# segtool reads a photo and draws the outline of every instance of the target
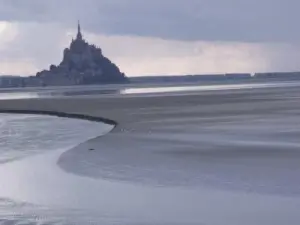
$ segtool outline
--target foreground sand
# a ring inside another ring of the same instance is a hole
[[[119,123],[108,135],[88,141],[62,154],[58,162],[59,166],[69,172],[99,179],[103,179],[146,187],[153,187],[156,194],[146,191],[153,198],[140,205],[135,210],[139,213],[152,207],[153,218],[159,220],[159,214],[165,221],[173,221],[180,218],[184,221],[207,224],[299,224],[300,218],[297,212],[300,202],[300,182],[298,178],[300,170],[300,124],[299,120],[300,110],[300,87],[275,88],[186,93],[159,96],[155,95],[114,96],[95,98],[29,99],[0,101],[0,110],[26,110],[70,113],[105,118]],[[157,194],[159,189],[172,188],[172,192]],[[133,195],[133,202],[137,201]]]

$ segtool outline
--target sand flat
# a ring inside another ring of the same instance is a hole
[[[300,173],[300,119],[300,87],[278,87],[276,88],[229,90],[151,95],[106,96],[97,98],[84,97],[4,100],[0,102],[0,110],[21,110],[50,111],[80,114],[105,118],[115,121],[119,124],[109,134],[91,140],[63,153],[58,157],[58,165],[65,171],[72,174],[110,182],[121,185],[119,195],[114,188],[114,199],[125,195],[132,196],[132,204],[126,215],[134,219],[134,212],[138,212],[140,221],[184,222],[210,224],[299,224],[300,218],[297,212],[300,202],[300,182],[298,178]],[[114,203],[118,209],[118,200],[114,200]]]

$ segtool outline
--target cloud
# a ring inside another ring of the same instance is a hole
[[[65,31],[54,25],[48,24],[46,27],[38,23],[27,23],[23,24],[17,23],[6,23],[5,28],[0,33],[0,59],[1,71],[2,73],[23,74],[30,74],[34,73],[39,69],[41,65],[45,65],[53,60],[58,61],[57,53],[62,54],[63,43],[60,41],[66,36]]]
[[[263,45],[256,44],[216,42],[196,41],[182,41],[166,40],[155,38],[146,38],[134,36],[107,36],[89,35],[88,39],[95,43],[102,44],[104,53],[111,58],[126,70],[127,74],[134,75],[144,74],[153,75],[169,75],[192,74],[222,73],[227,72],[253,72],[257,70],[266,70],[267,63],[265,57]]]
[[[46,68],[51,64],[57,64],[61,60],[63,48],[67,46],[75,32],[77,19],[81,20],[85,35],[90,42],[98,44],[107,56],[117,63],[126,74],[131,75],[178,74],[269,71],[300,70],[300,48],[298,44],[300,39],[300,30],[297,23],[300,19],[300,15],[297,11],[300,5],[298,0],[283,1],[279,0],[156,0],[149,1],[133,0],[73,0],[71,5],[69,0],[53,0],[49,1],[31,0],[0,0],[0,43],[0,73],[19,74],[33,74],[39,70]]]
[[[258,70],[266,70],[267,60],[263,44],[245,43],[194,41],[166,40],[158,38],[134,36],[106,35],[102,35],[85,32],[84,34],[88,41],[101,47],[105,55],[118,65],[122,71],[131,76],[144,75],[160,75],[200,74],[207,73],[238,72],[252,72]],[[8,23],[6,30],[8,35],[11,33],[15,33],[10,41],[5,44],[0,45],[0,66],[2,66],[2,73],[15,73],[19,74],[24,67],[24,74],[33,73],[49,67],[50,64],[58,64],[62,57],[63,48],[69,45],[71,39],[75,34],[75,29],[67,30],[63,27],[58,26],[54,24],[42,25],[38,23],[27,23],[23,24],[15,23]],[[1,42],[1,37],[6,37],[4,29],[4,34],[0,35],[0,44]]]
[[[27,21],[57,23],[70,28],[79,17],[87,30],[91,32],[114,35],[133,35],[178,40],[234,41],[245,42],[262,42],[277,41],[283,42],[298,41],[300,38],[300,29],[297,29],[300,18],[298,11],[300,4],[299,0],[290,0],[286,1],[278,0],[178,0],[147,0],[143,1],[137,0],[73,0],[71,5],[69,0],[53,0],[49,1],[31,0],[0,0],[0,20],[25,22],[23,21]]]

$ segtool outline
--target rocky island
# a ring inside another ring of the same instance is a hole
[[[51,65],[49,69],[38,72],[35,77],[31,77],[31,81],[34,81],[38,83],[42,86],[72,85],[106,84],[117,83],[127,83],[128,79],[115,64],[102,54],[101,48],[90,44],[84,40],[81,30],[80,24],[78,21],[78,29],[76,39],[72,39],[70,46],[63,51],[63,58],[59,65]]]
[[[0,75],[0,88],[38,87],[45,86],[61,86],[80,85],[103,84],[116,84],[129,83],[136,84],[149,83],[153,84],[172,83],[198,83],[207,84],[207,82],[229,82],[242,81],[246,82],[267,81],[300,81],[300,71],[280,72],[245,73],[202,74],[165,75],[132,77],[128,78],[120,70],[112,61],[103,55],[101,48],[87,42],[82,35],[80,23],[78,21],[78,28],[76,38],[72,40],[69,47],[64,49],[62,61],[57,65],[50,65],[48,70],[43,70],[33,75],[27,77],[21,76],[15,76],[4,74]]]

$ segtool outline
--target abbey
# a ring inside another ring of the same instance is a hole
[[[81,27],[78,21],[78,29],[76,39],[72,39],[72,41],[69,48],[64,49],[63,58],[59,65],[51,65],[48,70],[44,70],[36,74],[36,76],[44,86],[53,85],[74,85],[97,84],[120,83],[127,83],[128,80],[124,73],[122,73],[118,67],[106,57],[103,54],[101,48],[90,44],[84,39],[81,31]]]

